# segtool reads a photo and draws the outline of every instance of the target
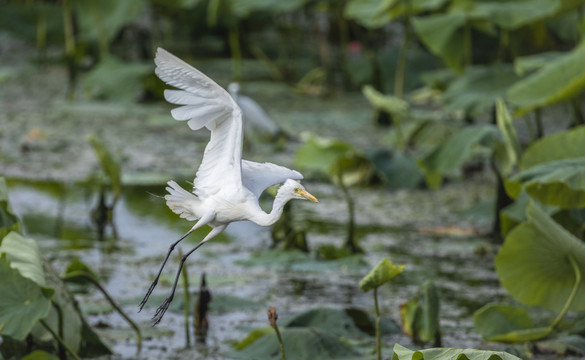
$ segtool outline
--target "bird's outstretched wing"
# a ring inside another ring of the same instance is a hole
[[[182,105],[170,111],[175,120],[188,120],[188,124],[191,129],[196,130],[206,126],[211,132],[210,141],[206,147],[202,161],[195,178],[194,183],[195,193],[200,197],[210,196],[225,188],[239,189],[242,185],[241,168],[242,142],[242,120],[240,108],[226,91],[207,76],[162,48],[158,48],[155,59],[156,67],[155,72],[158,77],[166,83],[182,90],[165,90],[164,94],[167,101],[173,104]]]
[[[258,199],[264,190],[270,186],[281,183],[288,179],[298,180],[302,180],[303,176],[298,172],[285,167],[269,163],[259,163],[251,161],[242,160],[242,181],[245,187],[248,188]]]

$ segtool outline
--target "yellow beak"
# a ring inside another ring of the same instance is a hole
[[[303,190],[298,193],[298,194],[306,199],[314,202],[317,203],[319,202],[316,197],[315,197],[311,194],[305,190]]]

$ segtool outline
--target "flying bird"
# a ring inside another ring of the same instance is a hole
[[[316,198],[305,190],[300,181],[303,177],[299,172],[270,163],[259,163],[242,159],[242,112],[232,97],[221,87],[201,72],[162,48],[158,48],[155,58],[155,73],[162,81],[181,90],[165,90],[164,94],[166,101],[180,106],[170,110],[173,118],[180,121],[185,121],[192,130],[206,128],[211,132],[210,139],[205,149],[202,161],[194,179],[192,192],[187,191],[174,181],[169,181],[165,198],[167,206],[175,213],[189,221],[197,221],[180,239],[171,244],[157,275],[138,306],[141,311],[158,282],[164,267],[175,247],[193,231],[205,225],[211,226],[211,231],[192,249],[182,256],[171,293],[157,309],[153,318],[155,326],[160,322],[173,299],[182,267],[187,258],[202,245],[225,230],[230,223],[237,221],[248,220],[263,226],[269,226],[279,219],[286,203],[292,199],[300,199],[318,202]],[[270,214],[263,211],[258,203],[258,199],[263,191],[270,186],[283,183],[278,190]]]
[[[279,127],[270,117],[258,103],[251,98],[240,93],[240,86],[238,82],[233,82],[228,85],[227,90],[239,107],[242,112],[244,131],[246,135],[254,134],[258,138],[262,138],[271,140],[275,140],[280,137],[287,138],[287,134],[279,128]]]

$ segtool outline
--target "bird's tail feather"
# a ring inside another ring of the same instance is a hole
[[[200,200],[193,194],[184,189],[174,181],[169,181],[166,189],[169,194],[165,195],[166,204],[172,211],[180,216],[180,217],[190,221],[194,221],[201,217],[196,214],[196,210]]]

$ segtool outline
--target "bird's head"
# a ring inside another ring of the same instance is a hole
[[[237,96],[240,90],[240,86],[239,83],[235,82],[233,82],[228,85],[228,92],[233,96]]]
[[[290,196],[290,198],[294,199],[309,200],[317,203],[318,201],[314,196],[305,190],[305,189],[297,180],[287,179],[284,183],[279,190],[279,192],[283,192]]]

